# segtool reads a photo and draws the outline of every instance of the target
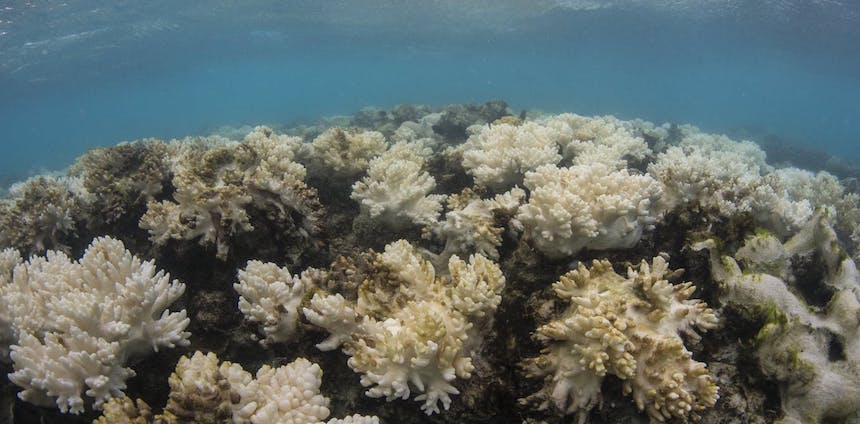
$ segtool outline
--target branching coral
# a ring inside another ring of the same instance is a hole
[[[445,196],[437,194],[430,194],[436,187],[435,179],[426,171],[426,158],[433,152],[417,143],[397,143],[384,153],[370,161],[368,175],[353,185],[352,198],[360,203],[362,214],[378,220],[396,229],[414,225],[424,226],[436,222]]]
[[[314,139],[308,147],[309,151],[303,154],[309,156],[314,174],[325,175],[333,175],[345,178],[352,178],[367,170],[371,159],[383,153],[389,147],[383,134],[376,131],[360,131],[335,127],[327,130]]]
[[[347,364],[361,375],[361,384],[368,388],[366,394],[371,397],[384,397],[388,400],[409,398],[413,391],[420,393],[415,399],[423,402],[421,409],[428,414],[439,413],[439,404],[448,410],[452,396],[460,392],[453,384],[457,378],[468,379],[473,371],[472,355],[480,346],[480,336],[499,303],[504,277],[496,264],[480,255],[472,255],[468,263],[453,255],[448,263],[448,276],[438,276],[431,263],[422,259],[408,242],[402,240],[386,246],[385,252],[376,256],[367,278],[358,289],[358,298],[353,302],[338,294],[316,293],[304,313],[310,322],[327,330],[332,336],[316,346],[323,350],[333,350],[343,343],[343,351],[351,357]]]
[[[19,395],[21,399],[41,405],[55,404],[63,412],[82,413],[86,403],[84,393],[97,408],[110,397],[121,395],[127,379],[136,373],[125,365],[128,361],[152,350],[187,345],[190,333],[183,331],[189,323],[185,311],[170,312],[167,308],[182,295],[185,286],[155,268],[154,262],[143,262],[126,250],[121,242],[110,238],[100,238],[93,241],[80,260],[73,262],[61,252],[49,251],[46,257],[33,257],[27,262],[16,266],[8,283],[0,288],[0,296],[11,317],[11,327],[17,341],[10,349],[15,372],[9,375],[10,380],[24,389]]]
[[[298,276],[292,276],[286,267],[280,268],[275,264],[256,261],[249,261],[246,267],[238,272],[239,283],[232,285],[240,295],[239,302],[239,308],[249,321],[261,323],[266,337],[261,341],[264,345],[289,341],[296,332],[300,313],[299,308],[306,291],[314,286],[308,275]]]
[[[150,202],[147,211],[141,219],[140,226],[150,232],[152,242],[160,246],[171,240],[198,240],[201,245],[215,244],[219,259],[225,259],[230,251],[230,238],[255,230],[255,224],[251,219],[251,211],[261,212],[269,224],[277,231],[276,237],[293,240],[298,244],[305,243],[316,230],[320,211],[315,192],[304,183],[305,167],[293,160],[300,140],[275,135],[269,128],[256,128],[241,144],[231,144],[209,149],[194,146],[178,150],[181,156],[175,163],[173,184],[176,188],[172,201]]]
[[[198,350],[191,358],[182,356],[169,380],[171,391],[167,406],[163,414],[153,416],[151,409],[141,399],[134,402],[127,398],[115,398],[106,404],[104,414],[96,420],[96,424],[121,423],[145,424],[154,423],[177,424],[190,422],[201,423],[308,424],[340,424],[344,423],[365,424],[379,424],[378,417],[357,415],[323,421],[329,414],[329,399],[319,393],[323,371],[319,366],[303,358],[299,358],[287,365],[276,368],[265,365],[258,371],[255,378],[239,365],[228,362],[220,363],[215,353],[204,354]]]
[[[86,225],[89,219],[87,211],[94,197],[84,187],[80,178],[39,176],[13,186],[5,199],[0,200],[0,247],[13,247],[29,254],[41,254],[47,249],[68,250],[67,243],[77,235],[78,228]]]
[[[665,260],[658,256],[650,264],[643,260],[636,268],[629,267],[625,277],[614,272],[609,261],[594,261],[590,269],[582,265],[561,277],[553,286],[556,295],[571,304],[561,317],[539,328],[535,336],[545,345],[541,356],[526,360],[523,364],[528,376],[545,378],[543,390],[522,401],[539,401],[542,410],[552,405],[563,414],[578,414],[580,423],[600,400],[601,382],[608,373],[622,379],[624,392],[632,395],[639,409],[647,412],[652,421],[690,418],[699,411],[713,406],[718,398],[717,388],[703,363],[695,361],[684,345],[681,334],[694,343],[700,339],[695,330],[713,329],[718,323],[716,315],[702,301],[689,299],[695,289],[690,282],[672,285],[668,280],[677,277],[678,271],[670,271]]]
[[[439,254],[439,258],[443,264],[454,254],[460,255],[477,253],[495,260],[499,257],[498,249],[502,243],[502,236],[506,227],[511,231],[515,232],[522,229],[517,221],[513,219],[525,196],[525,191],[516,187],[507,192],[497,195],[491,199],[482,199],[470,188],[461,193],[450,197],[448,203],[449,210],[445,215],[445,220],[434,224],[429,227],[434,236],[445,241],[445,249]]]
[[[626,170],[615,171],[600,163],[591,165],[580,165],[567,168],[544,166],[526,174],[525,185],[531,191],[528,203],[520,207],[517,219],[521,221],[526,233],[541,252],[550,257],[559,257],[576,254],[584,248],[597,249],[630,248],[638,242],[644,230],[652,228],[660,213],[660,185],[652,178],[645,175],[632,175]]]
[[[561,159],[557,143],[562,134],[553,128],[533,122],[527,122],[520,125],[501,123],[480,127],[462,147],[463,166],[479,185],[503,190],[521,182],[524,174],[546,164],[557,164]]]
[[[596,163],[602,163],[613,169],[624,169],[628,164],[640,162],[650,155],[651,151],[643,139],[634,135],[623,122],[612,116],[598,117],[586,117],[567,113],[546,118],[539,122],[558,131],[559,136],[557,140],[564,158],[572,161],[573,165],[586,165]]]

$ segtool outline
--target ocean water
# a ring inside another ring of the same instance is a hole
[[[663,0],[565,1],[392,2],[375,0],[316,2],[311,1],[185,2],[77,1],[5,1],[0,10],[0,178],[5,183],[48,170],[62,169],[88,148],[146,137],[167,138],[209,133],[224,125],[287,123],[352,112],[366,106],[387,107],[402,103],[446,104],[504,99],[514,108],[615,115],[622,119],[641,118],[656,122],[691,123],[711,132],[766,135],[860,163],[860,5],[853,2],[810,0],[758,1]]]

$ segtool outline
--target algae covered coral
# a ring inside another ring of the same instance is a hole
[[[10,421],[120,422],[305,423],[332,422],[676,422],[856,422],[860,417],[857,334],[860,329],[856,240],[860,233],[858,193],[832,175],[770,164],[757,144],[700,132],[694,127],[574,115],[516,114],[499,101],[484,105],[400,106],[300,127],[257,127],[236,140],[214,135],[166,141],[146,140],[88,151],[64,176],[38,177],[15,186],[0,204],[0,351],[7,375],[1,413]]]

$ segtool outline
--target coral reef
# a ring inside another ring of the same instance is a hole
[[[170,280],[170,275],[156,269],[153,262],[143,262],[126,250],[121,242],[110,238],[100,238],[93,241],[80,260],[74,262],[61,252],[49,251],[45,257],[32,257],[29,261],[16,265],[9,278],[0,287],[0,303],[8,315],[10,328],[14,340],[10,355],[14,369],[8,379],[25,390],[18,394],[21,399],[41,405],[55,404],[62,412],[81,413],[90,399],[95,409],[112,397],[121,395],[127,379],[136,373],[125,363],[150,351],[187,345],[190,333],[184,331],[189,323],[185,311],[170,312],[167,308],[183,294],[184,284]],[[4,262],[9,263],[9,254],[4,252]]]
[[[856,182],[771,162],[759,146],[683,125],[530,111],[514,115],[503,101],[444,107],[405,105],[326,118],[312,123],[218,129],[218,135],[164,141],[147,139],[89,151],[66,171],[20,182],[0,199],[0,359],[9,374],[0,396],[0,421],[84,423],[103,412],[97,423],[439,422],[586,422],[822,423],[859,421],[860,283],[853,258],[860,259],[860,193]],[[670,257],[692,283],[680,281],[667,262]]]
[[[694,344],[701,338],[695,331],[713,329],[718,321],[713,311],[700,301],[689,299],[695,289],[690,282],[672,285],[668,280],[676,277],[678,272],[670,271],[664,258],[657,256],[650,264],[644,260],[635,268],[628,268],[626,277],[615,273],[608,261],[594,261],[590,269],[581,264],[578,268],[565,274],[553,286],[556,295],[571,304],[561,317],[537,329],[536,337],[546,346],[539,357],[526,360],[524,366],[529,376],[545,378],[545,388],[524,401],[539,401],[542,409],[552,405],[564,414],[578,414],[580,423],[585,420],[586,413],[600,401],[602,381],[608,373],[623,380],[623,390],[635,399],[638,409],[647,412],[653,422],[661,422],[674,418],[687,419],[706,408],[712,407],[718,398],[717,388],[703,363],[693,360],[684,345],[683,335]]]

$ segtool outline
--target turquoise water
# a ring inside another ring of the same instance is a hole
[[[42,170],[63,168],[89,147],[146,137],[168,138],[211,132],[224,125],[291,122],[353,112],[365,106],[388,107],[401,103],[443,104],[504,99],[515,109],[530,108],[693,124],[712,132],[769,134],[860,163],[860,30],[855,29],[859,7],[832,2],[651,2],[625,1],[603,2],[474,2],[467,6],[452,2],[362,2],[243,2],[243,6],[210,2],[147,2],[146,6],[122,2],[11,2],[0,10],[0,137],[0,179],[13,180]]]

